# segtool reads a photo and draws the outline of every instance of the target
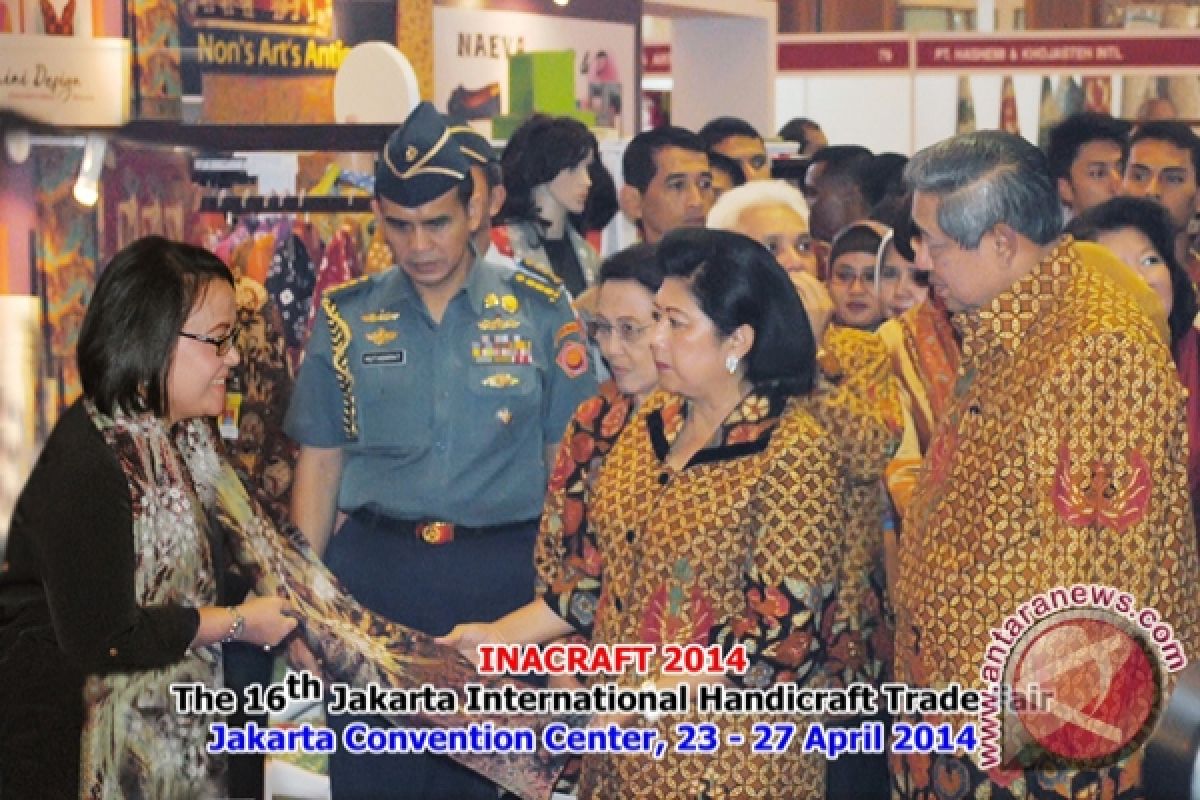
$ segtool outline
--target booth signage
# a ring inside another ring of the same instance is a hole
[[[187,4],[181,31],[185,45],[194,45],[195,63],[203,73],[231,73],[261,75],[307,75],[336,72],[350,47],[334,35],[334,16],[332,7],[301,9],[289,4],[271,2],[266,7],[250,3],[237,5],[232,8],[194,1]]]
[[[1083,70],[1112,71],[1151,69],[1200,69],[1200,34],[1136,35],[1121,33],[1112,35],[1079,37],[1056,34],[1053,38],[1035,35],[1005,37],[960,35],[937,37],[858,38],[839,41],[826,38],[780,39],[777,48],[777,68],[779,72],[811,72],[816,71],[938,69],[973,72],[991,70]],[[642,46],[643,73],[658,75],[671,73],[671,45],[656,43]]]
[[[906,37],[886,39],[862,39],[851,41],[780,41],[777,48],[777,68],[781,72],[857,69],[904,70],[911,68],[911,40]]]
[[[824,37],[820,39],[810,38],[803,41],[793,40],[780,41],[777,46],[777,69],[781,72],[802,72],[853,69],[884,70],[907,70],[912,66],[911,39],[907,37],[830,41]],[[642,73],[653,75],[665,75],[671,72],[671,45],[663,43],[642,45]]]
[[[954,37],[917,39],[917,67],[923,69],[986,70],[993,69],[1004,70],[1091,69],[1108,71],[1147,68],[1200,68],[1200,34],[1131,36],[1127,34],[1118,36],[1060,37],[1042,40],[1029,37]]]
[[[128,40],[121,38],[87,38],[0,34],[0,107],[17,111],[50,124],[68,126],[116,127],[124,124],[129,118],[131,48]]]
[[[350,49],[340,40],[329,41],[307,38],[235,31],[198,31],[196,35],[196,53],[198,64],[208,72],[221,72],[267,74],[308,74],[322,72],[335,72]]]

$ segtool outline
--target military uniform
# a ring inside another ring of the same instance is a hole
[[[319,313],[288,417],[288,432],[305,445],[344,448],[345,464],[337,507],[348,513],[365,511],[405,520],[438,519],[476,527],[538,518],[547,478],[543,447],[558,441],[577,404],[594,393],[582,331],[561,289],[523,273],[477,259],[460,294],[451,302],[440,324],[433,322],[407,276],[399,269],[351,283],[327,294]]]
[[[560,285],[476,257],[459,289],[436,322],[411,279],[400,266],[325,293],[285,423],[288,434],[305,446],[343,450],[337,505],[350,519],[329,541],[326,564],[365,607],[428,633],[443,634],[460,622],[493,619],[533,599],[532,549],[548,478],[545,448],[558,442],[577,405],[596,392],[583,331]],[[430,105],[422,104],[387,144],[377,172],[377,194],[405,207],[425,205],[461,184],[468,165]],[[495,787],[448,760],[432,756],[353,756],[338,752],[329,763],[335,797],[495,797]],[[333,715],[329,721],[337,729],[354,720],[349,715]]]

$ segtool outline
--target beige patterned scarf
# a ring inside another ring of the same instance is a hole
[[[204,752],[210,717],[176,715],[168,687],[175,682],[199,683],[214,689],[223,683],[219,644],[188,651],[179,662],[164,668],[88,676],[84,689],[85,722],[81,744],[81,795],[98,800],[132,797],[162,798],[166,800],[222,796],[224,785],[224,762]],[[89,416],[116,453],[127,478],[131,494],[135,556],[135,601],[138,607],[178,604],[197,608],[215,604],[217,587],[204,507],[212,502],[213,486],[195,483],[191,472],[164,421],[151,414],[105,416],[87,402]],[[174,432],[191,447],[198,445],[201,426],[187,423]]]
[[[322,664],[326,677],[360,687],[374,682],[384,688],[413,688],[429,683],[463,692],[464,684],[512,682],[480,678],[466,659],[426,635],[377,617],[347,595],[313,552],[303,535],[291,525],[276,526],[225,459],[208,420],[189,420],[169,429],[153,415],[104,417],[89,405],[92,419],[116,453],[131,486],[137,547],[137,601],[140,606],[170,602],[199,607],[215,603],[216,587],[206,531],[212,525],[260,596],[281,595],[300,621],[300,636]],[[224,764],[204,751],[210,717],[178,717],[168,703],[170,683],[184,680],[218,687],[222,680],[218,644],[188,652],[180,662],[165,669],[89,678],[85,691],[86,712],[81,775],[85,798],[147,797],[164,800],[222,796]],[[559,755],[455,754],[453,758],[524,798],[548,798],[565,759]],[[553,720],[583,725],[583,716],[494,715],[487,718],[497,726],[520,726],[539,731]],[[461,713],[440,715],[397,715],[389,720],[403,726],[460,726],[483,721]]]

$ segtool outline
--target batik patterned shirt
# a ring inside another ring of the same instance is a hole
[[[918,687],[944,687],[953,682],[979,688],[989,633],[1034,596],[1058,586],[1105,584],[1132,594],[1138,607],[1153,606],[1172,627],[1186,651],[1197,652],[1196,550],[1187,490],[1187,450],[1181,388],[1156,322],[1140,310],[1137,300],[1089,261],[1095,251],[1064,238],[1031,273],[983,308],[953,318],[962,335],[962,358],[953,400],[937,425],[905,523],[896,596],[897,679]],[[981,771],[968,756],[893,756],[894,797],[1046,798],[1075,797],[1080,787],[1089,787],[1087,797],[1116,797],[1139,782],[1140,754],[1136,753],[1123,764],[1089,771]]]

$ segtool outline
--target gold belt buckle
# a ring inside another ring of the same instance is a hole
[[[416,533],[425,542],[432,545],[439,545],[451,542],[454,538],[454,524],[447,522],[436,521],[420,523],[416,526]]]

